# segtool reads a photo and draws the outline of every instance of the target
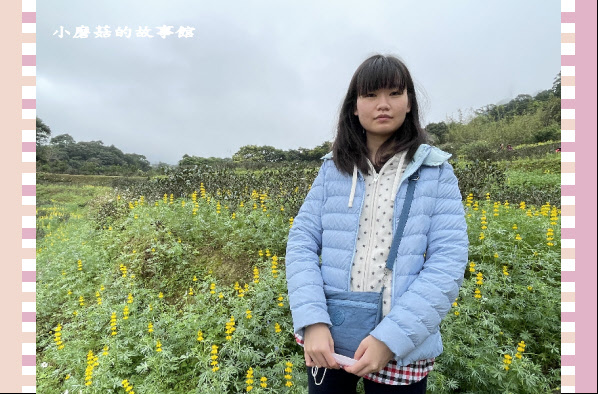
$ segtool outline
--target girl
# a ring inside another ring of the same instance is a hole
[[[443,348],[438,326],[458,295],[467,261],[468,241],[461,197],[456,178],[447,160],[451,155],[425,143],[425,135],[420,125],[417,100],[412,79],[406,66],[395,57],[376,55],[364,61],[356,70],[341,108],[333,151],[326,156],[318,174],[290,230],[285,258],[288,289],[296,339],[304,348],[310,393],[355,393],[358,380],[363,376],[366,393],[425,393],[426,377]],[[328,312],[325,290],[360,292],[382,292],[382,319],[360,343],[353,356],[355,363],[338,363],[330,328],[334,325]],[[392,270],[385,275],[386,261],[411,180],[415,183],[407,218]]]

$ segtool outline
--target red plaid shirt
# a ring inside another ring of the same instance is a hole
[[[421,380],[433,369],[435,358],[431,358],[429,359],[419,360],[411,364],[404,366],[398,366],[396,360],[391,360],[386,367],[376,373],[371,373],[364,376],[364,378],[378,383],[390,385],[407,385],[419,382]],[[304,342],[302,337],[296,334],[295,335],[295,339],[299,345],[303,346]]]

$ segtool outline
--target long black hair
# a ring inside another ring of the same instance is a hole
[[[393,56],[374,55],[365,60],[357,69],[352,78],[340,112],[336,137],[333,144],[333,159],[336,166],[340,171],[348,174],[352,173],[355,164],[363,174],[369,174],[369,168],[367,163],[368,151],[366,140],[366,135],[357,115],[354,114],[358,97],[379,89],[398,89],[401,94],[407,88],[408,101],[411,108],[399,129],[380,146],[376,154],[374,165],[380,167],[389,159],[400,151],[407,150],[406,162],[410,161],[419,146],[427,141],[426,134],[419,121],[419,110],[413,81],[407,68],[403,62]]]

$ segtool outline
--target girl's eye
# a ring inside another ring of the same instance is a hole
[[[391,92],[391,95],[399,95],[400,97],[401,93],[401,91],[400,93],[397,89],[396,91]]]
[[[370,93],[372,92],[364,94],[364,97],[375,97],[375,93]]]

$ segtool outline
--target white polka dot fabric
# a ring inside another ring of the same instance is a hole
[[[365,184],[365,192],[358,233],[356,248],[351,273],[351,291],[381,291],[383,284],[385,288],[383,298],[383,316],[391,310],[391,273],[384,277],[384,269],[393,237],[392,226],[394,203],[396,192],[393,188],[395,177],[400,170],[398,176],[401,177],[408,163],[404,159],[406,151],[398,153],[386,162],[378,174],[369,160],[370,174],[364,176]]]

